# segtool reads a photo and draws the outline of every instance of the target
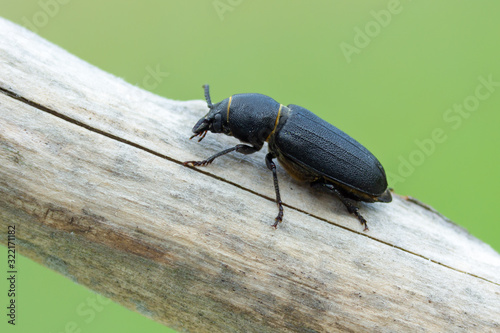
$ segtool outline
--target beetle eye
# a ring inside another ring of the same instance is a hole
[[[213,127],[215,133],[219,133],[222,132],[222,118],[220,114],[216,114],[214,118]]]

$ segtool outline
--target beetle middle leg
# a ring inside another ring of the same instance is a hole
[[[278,223],[282,222],[283,214],[283,207],[282,202],[280,196],[278,181],[276,167],[275,163],[271,160],[275,157],[272,153],[268,153],[266,156],[266,163],[267,167],[271,170],[273,174],[273,178],[276,195],[276,202],[278,206],[279,212],[275,220],[275,222],[272,226],[275,228],[277,228]]]
[[[321,185],[325,187],[336,195],[346,207],[349,213],[355,215],[363,226],[364,226],[364,231],[368,231],[369,229],[367,225],[367,221],[365,219],[359,212],[359,208],[353,204],[346,198],[344,196],[333,184],[331,184],[323,182],[315,182],[310,185]]]
[[[235,146],[222,151],[212,156],[205,160],[201,161],[189,161],[183,162],[184,165],[201,166],[205,166],[213,162],[216,158],[231,152],[236,151],[243,154],[251,154],[261,149],[257,147],[240,144],[239,144]]]

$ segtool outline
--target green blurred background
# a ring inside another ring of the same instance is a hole
[[[41,36],[100,68],[159,95],[178,100],[203,99],[201,84],[210,82],[213,100],[218,101],[234,93],[255,92],[267,94],[284,104],[299,104],[311,110],[345,131],[369,148],[381,161],[389,176],[390,185],[397,193],[411,195],[427,203],[499,251],[500,247],[500,225],[496,208],[499,197],[499,164],[500,48],[500,2],[496,0],[470,1],[460,0],[432,1],[428,0],[352,1],[233,0],[181,1],[152,0],[134,1],[59,0],[17,1],[0,0],[0,16],[27,27]],[[20,261],[19,304],[17,332],[106,332],[113,330],[124,332],[166,332],[165,327],[105,299],[59,275],[22,257]],[[432,138],[435,130],[442,132],[439,138]],[[150,72],[160,71],[156,80]]]

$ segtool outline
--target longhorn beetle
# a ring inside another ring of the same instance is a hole
[[[265,159],[267,167],[272,171],[279,212],[272,227],[276,228],[283,218],[283,207],[279,190],[276,166],[272,159],[276,158],[289,174],[296,179],[309,182],[315,186],[323,186],[336,195],[342,202],[350,213],[355,215],[363,226],[365,231],[368,230],[367,223],[354,204],[348,200],[368,202],[391,202],[392,198],[387,186],[386,174],[380,162],[363,146],[345,133],[301,106],[291,104],[285,107],[270,97],[261,94],[251,93],[233,95],[216,104],[212,104],[208,85],[204,85],[205,98],[210,111],[196,123],[192,130],[194,134],[189,139],[199,136],[198,143],[202,140],[208,131],[233,136],[245,144],[240,144],[222,151],[202,161],[186,161],[183,165],[205,166],[213,162],[216,158],[234,151],[244,154],[251,154],[260,150],[265,142],[268,142],[268,153]]]

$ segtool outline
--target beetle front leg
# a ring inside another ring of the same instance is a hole
[[[359,208],[354,205],[345,198],[341,193],[334,185],[326,183],[319,183],[324,186],[335,194],[341,201],[346,207],[349,213],[355,215],[363,226],[364,226],[364,231],[368,231],[369,229],[367,226],[367,222],[364,218],[359,212]]]
[[[240,144],[237,145],[233,147],[222,151],[212,156],[205,160],[201,161],[189,161],[183,162],[183,165],[201,166],[205,166],[213,162],[216,158],[231,152],[236,151],[243,154],[251,154],[261,149],[257,147]]]
[[[283,207],[280,196],[278,181],[276,167],[275,163],[271,160],[276,156],[273,156],[273,154],[269,153],[266,156],[266,163],[267,167],[271,170],[273,174],[273,178],[276,195],[276,202],[278,206],[279,212],[277,216],[273,225],[274,228],[277,228],[278,223],[282,222],[283,214]]]

